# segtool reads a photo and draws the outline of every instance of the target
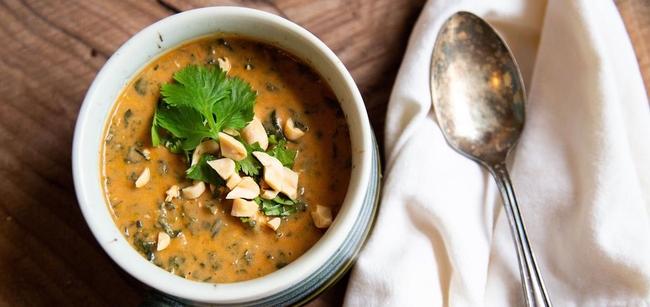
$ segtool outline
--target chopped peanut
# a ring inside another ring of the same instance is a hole
[[[241,130],[241,135],[246,142],[251,145],[257,142],[264,151],[268,148],[268,136],[261,122],[257,117],[253,117],[253,119],[245,128]]]
[[[272,160],[274,159],[276,159],[265,152],[257,151],[252,152],[252,153],[258,160],[263,166],[267,166],[273,163],[276,163]]]
[[[222,58],[218,58],[217,61],[219,66],[223,71],[227,73],[230,71],[231,67],[231,63],[228,58],[224,57]]]
[[[283,128],[285,136],[290,140],[293,141],[297,140],[303,136],[304,136],[305,132],[299,128],[295,127],[295,123],[294,122],[290,117],[285,123]]]
[[[180,190],[178,186],[176,185],[171,186],[166,192],[166,195],[165,202],[171,202],[173,198],[179,198],[180,196]]]
[[[294,200],[297,196],[298,178],[299,176],[297,173],[286,167],[283,167],[282,172],[283,170],[282,189],[279,191]]]
[[[163,232],[159,232],[158,234],[156,250],[159,251],[161,251],[168,247],[170,243],[170,237],[167,233]]]
[[[260,162],[264,167],[264,180],[272,189],[277,191],[281,191],[284,178],[284,173],[282,163],[278,159],[267,154],[263,152],[257,151],[252,153]]]
[[[254,180],[253,178],[247,176],[242,178],[241,182],[233,189],[227,194],[226,199],[233,199],[237,198],[252,199],[258,196],[260,192],[259,186]]]
[[[279,193],[280,192],[272,189],[261,189],[260,196],[262,198],[270,200],[276,197]]]
[[[273,217],[275,218],[270,219],[267,223],[268,226],[275,231],[276,230],[279,228],[281,221],[282,220],[278,217]]]
[[[216,141],[212,140],[207,140],[198,145],[193,154],[192,157],[191,165],[194,165],[199,162],[200,159],[203,154],[208,153],[216,154],[219,150],[219,145]]]
[[[147,184],[149,181],[151,176],[150,171],[151,170],[147,167],[146,167],[137,179],[135,183],[136,188],[140,188]]]
[[[231,159],[236,161],[240,161],[247,157],[247,153],[246,149],[243,144],[231,136],[227,134],[220,132],[219,135],[221,146],[221,152],[223,156]]]
[[[240,132],[229,127],[225,127],[222,132],[229,135],[234,137],[235,136],[240,136]]]
[[[235,188],[242,180],[241,176],[236,172],[234,172],[228,179],[226,183],[226,186],[231,190]]]
[[[233,199],[233,204],[231,212],[231,216],[242,217],[254,217],[258,210],[259,206],[253,201],[246,200],[239,198]]]
[[[202,181],[197,181],[194,185],[183,188],[182,191],[183,197],[187,198],[188,199],[195,199],[199,197],[206,189],[206,184]]]
[[[260,187],[260,197],[266,199],[270,200],[276,197],[279,193],[279,191],[273,189],[268,185],[264,179],[260,179],[259,185]]]
[[[215,160],[209,161],[206,163],[217,172],[224,180],[228,180],[235,172],[235,163],[232,159],[228,158],[223,158]]]
[[[315,210],[311,212],[311,215],[315,226],[319,228],[327,228],[331,225],[332,221],[332,213],[330,208],[325,206],[319,205],[317,205]]]

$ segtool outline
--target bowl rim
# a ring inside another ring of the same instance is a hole
[[[364,103],[353,79],[338,57],[321,41],[307,30],[288,20],[274,14],[251,8],[220,6],[194,9],[166,17],[140,31],[121,46],[108,60],[98,73],[88,90],[80,109],[73,136],[72,165],[75,190],[84,219],[100,246],[119,267],[144,284],[167,294],[184,299],[206,302],[226,302],[235,303],[259,299],[285,289],[316,271],[343,242],[354,223],[363,203],[373,167],[372,163],[373,139]],[[116,99],[126,84],[148,63],[183,42],[191,41],[205,35],[186,35],[179,32],[198,30],[188,28],[190,23],[205,22],[210,33],[227,32],[216,20],[231,20],[238,19],[245,20],[244,25],[236,22],[231,26],[241,31],[252,23],[257,27],[270,26],[285,34],[267,42],[288,50],[300,57],[323,75],[337,95],[347,119],[353,148],[353,167],[347,194],[338,216],[330,228],[316,244],[302,256],[280,270],[262,277],[246,281],[228,284],[219,284],[191,281],[167,272],[151,264],[131,247],[112,220],[101,186],[100,167],[101,142],[105,126]],[[150,53],[135,63],[129,62],[128,58],[148,45]],[[292,42],[316,53],[309,57],[288,47]],[[122,84],[119,91],[104,96],[104,85],[111,82],[115,86]],[[97,130],[97,125],[101,126],[99,136],[93,135]],[[331,71],[331,75],[324,75],[323,69]],[[339,92],[334,87],[333,82],[338,82]],[[102,123],[96,123],[98,116]],[[325,61],[312,61],[317,58]],[[116,79],[115,74],[123,77]]]

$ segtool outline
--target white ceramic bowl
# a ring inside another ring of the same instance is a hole
[[[338,280],[351,266],[373,223],[379,191],[379,162],[376,145],[362,98],[350,74],[332,51],[316,37],[296,24],[275,15],[251,9],[232,7],[211,7],[184,12],[164,19],[146,28],[127,41],[105,64],[90,87],[79,114],[74,135],[72,159],[75,188],[82,212],[92,232],[107,254],[125,271],[144,285],[168,299],[186,304],[249,305],[290,305],[303,303],[311,299]],[[290,51],[315,68],[328,82],[342,105],[349,127],[353,149],[351,178],[346,197],[340,212],[321,240],[305,254],[292,263],[272,274],[248,281],[226,284],[214,284],[191,281],[169,273],[150,263],[130,246],[112,220],[105,201],[100,180],[100,150],[104,128],[113,105],[118,95],[132,78],[151,61],[171,49],[190,40],[220,32],[242,34],[277,46]]]

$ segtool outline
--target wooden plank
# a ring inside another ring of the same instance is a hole
[[[623,19],[625,25],[633,45],[645,85],[646,93],[650,93],[650,41],[647,39],[650,38],[650,1],[644,0],[616,0],[615,2]]]
[[[0,103],[0,176],[3,180],[0,189],[0,260],[0,306],[113,306],[136,305],[141,296],[127,283],[101,249],[85,225],[74,196],[70,166],[72,135],[78,110],[89,84],[108,57],[127,39],[141,28],[172,13],[152,0],[147,8],[138,1],[113,3],[104,1],[21,1],[8,0],[0,2]]]

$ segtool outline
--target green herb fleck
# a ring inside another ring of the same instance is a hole
[[[147,83],[145,79],[144,78],[140,78],[135,82],[134,87],[137,93],[141,95],[141,96],[145,96],[147,91]]]

